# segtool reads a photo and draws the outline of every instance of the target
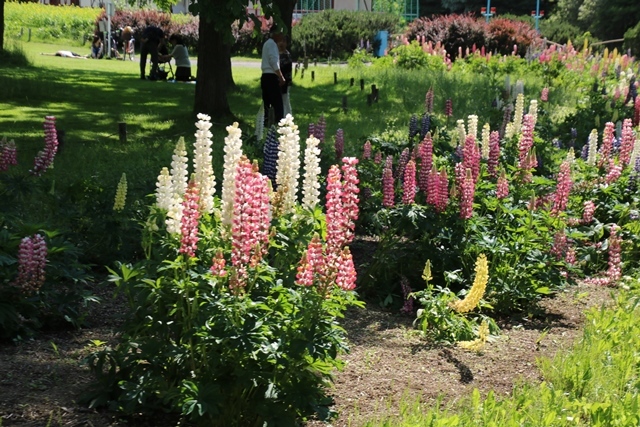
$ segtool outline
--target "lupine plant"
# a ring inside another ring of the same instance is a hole
[[[318,137],[309,136],[304,162],[303,203],[298,203],[299,136],[291,115],[279,122],[279,143],[275,193],[268,177],[241,152],[241,133],[236,123],[228,127],[222,198],[213,197],[210,211],[202,202],[202,185],[214,180],[210,154],[209,116],[199,115],[197,139],[194,149],[194,165],[208,171],[206,181],[191,178],[184,192],[174,184],[184,179],[182,172],[176,181],[164,167],[159,176],[149,231],[149,259],[137,266],[121,264],[111,271],[111,280],[129,297],[131,314],[118,345],[93,354],[88,361],[99,379],[91,405],[96,406],[109,403],[127,414],[160,408],[205,426],[294,426],[309,415],[328,420],[332,416],[325,387],[333,369],[342,365],[337,356],[348,350],[345,333],[337,321],[348,306],[361,306],[354,293],[356,274],[349,247],[358,215],[358,181],[355,158],[345,158],[328,172],[324,214],[318,202]]]

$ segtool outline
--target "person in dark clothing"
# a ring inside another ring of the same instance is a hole
[[[141,35],[140,66],[141,79],[146,79],[145,73],[147,58],[150,54],[151,62],[151,69],[150,71],[149,80],[156,80],[158,76],[158,48],[160,41],[164,36],[163,32],[160,28],[153,26],[147,26]]]
[[[282,95],[283,107],[283,113],[285,117],[288,114],[292,114],[292,112],[289,94],[289,87],[291,86],[292,82],[293,61],[290,53],[287,49],[287,37],[281,37],[277,42],[279,53],[280,69],[285,79],[285,83],[280,86]]]

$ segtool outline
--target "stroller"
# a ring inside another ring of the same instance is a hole
[[[157,76],[158,80],[173,80],[176,78],[175,77],[171,63],[170,64],[170,61],[166,62],[163,62],[158,64],[158,74]]]

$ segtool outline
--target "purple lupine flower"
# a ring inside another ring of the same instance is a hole
[[[430,129],[431,120],[431,116],[426,113],[422,115],[421,127],[420,134],[420,138],[423,139],[429,133]]]
[[[338,161],[343,157],[344,145],[344,133],[342,129],[338,129],[336,133],[334,145],[336,156],[336,161]]]
[[[7,142],[3,139],[0,143],[0,171],[6,171],[11,166],[17,165],[17,151],[15,142],[12,140]]]
[[[314,135],[319,140],[321,144],[325,142],[326,121],[324,115],[321,115],[318,120],[318,122],[315,126]]]
[[[409,139],[411,139],[418,135],[419,130],[418,127],[418,120],[416,115],[412,114],[409,125]]]
[[[32,175],[40,176],[45,171],[53,166],[54,158],[58,149],[58,145],[57,132],[55,126],[55,116],[46,116],[44,124],[45,132],[45,145],[44,150],[40,151],[37,155],[34,162],[34,167],[31,171]]]
[[[398,162],[398,166],[394,177],[401,181],[404,179],[404,171],[406,166],[410,159],[410,153],[408,148],[405,148],[400,155]]]
[[[263,151],[264,155],[263,168],[263,174],[269,178],[275,188],[279,147],[279,143],[275,127],[271,127],[267,134]]]

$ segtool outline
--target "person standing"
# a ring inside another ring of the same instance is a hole
[[[172,57],[175,61],[176,68],[175,79],[177,81],[191,81],[191,64],[188,51],[181,36],[176,34],[172,34],[168,41],[173,45],[173,50],[170,54],[162,55],[160,57],[160,61],[165,62],[169,62]]]
[[[141,35],[140,60],[140,67],[141,79],[145,80],[146,78],[145,72],[147,59],[147,56],[150,55],[151,61],[151,68],[149,78],[149,80],[156,80],[158,76],[158,46],[164,35],[163,31],[159,28],[154,26],[147,26]]]
[[[272,108],[274,112],[274,117],[276,125],[284,116],[284,111],[282,99],[281,86],[286,83],[285,79],[280,69],[280,56],[277,42],[285,36],[274,26],[271,27],[271,35],[263,45],[262,52],[261,71],[262,69],[261,84],[262,95],[264,110],[264,123],[267,125],[269,114],[269,109]]]
[[[277,42],[279,53],[280,68],[286,82],[281,87],[281,91],[283,103],[283,113],[285,117],[288,114],[292,114],[290,99],[289,89],[292,83],[293,61],[290,53],[287,49],[287,37],[282,36]]]

